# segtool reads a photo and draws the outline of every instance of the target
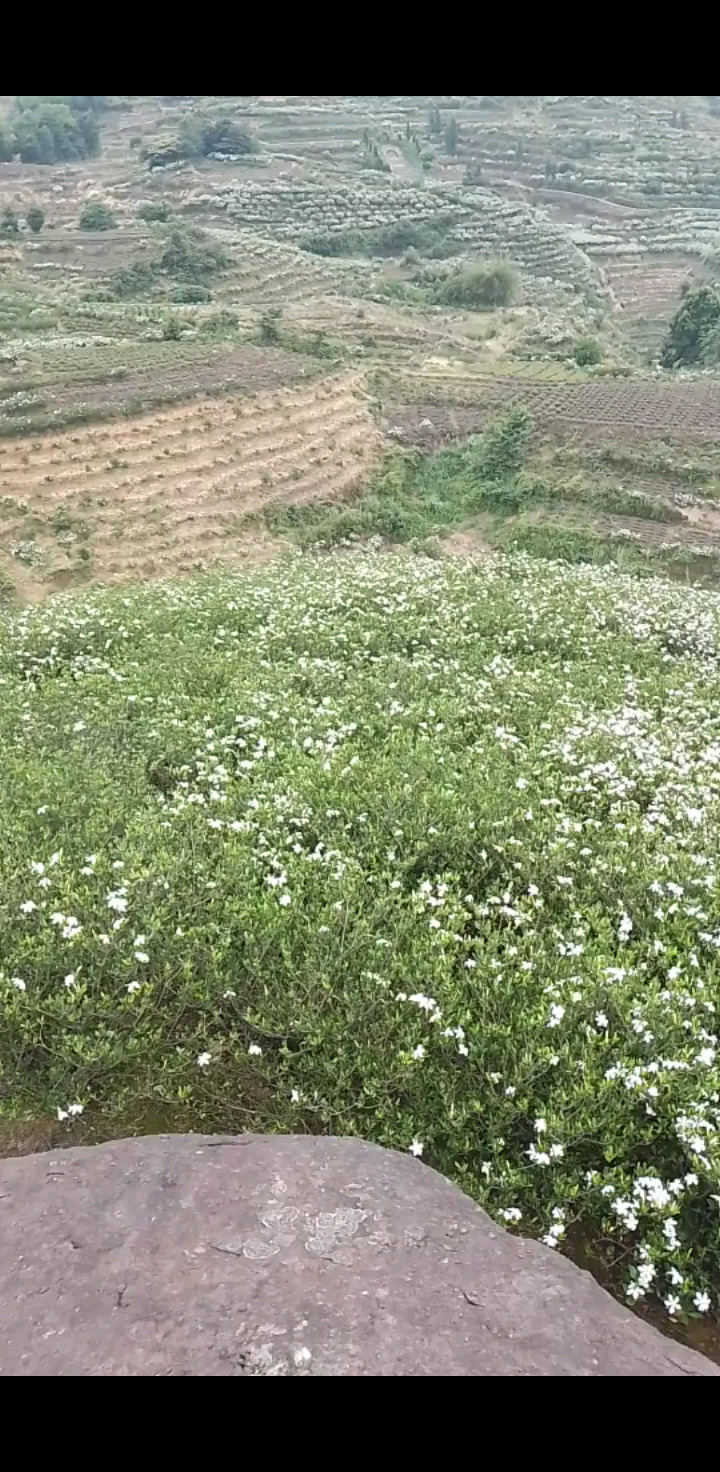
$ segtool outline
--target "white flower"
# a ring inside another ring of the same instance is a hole
[[[526,1149],[526,1153],[533,1164],[541,1166],[546,1166],[550,1164],[550,1155],[545,1152],[539,1151],[532,1145]]]
[[[202,1068],[207,1068],[211,1061],[211,1056],[210,1052],[201,1052],[197,1058],[197,1065]]]
[[[26,900],[20,904],[19,908],[22,913],[28,914],[37,909],[37,904],[31,900]]]
[[[141,951],[135,951],[134,956],[135,960],[141,964],[148,964],[150,959],[148,953]]]
[[[694,1295],[693,1302],[699,1313],[704,1313],[708,1312],[711,1306],[711,1300],[708,1294],[704,1292],[699,1292]]]
[[[75,1117],[83,1114],[84,1106],[76,1103],[68,1106],[65,1110],[57,1108],[57,1117],[59,1121],[65,1120],[69,1117]]]
[[[708,1067],[713,1065],[716,1055],[715,1049],[708,1047],[703,1049],[696,1055],[694,1061]]]
[[[257,1044],[249,1044],[248,1051],[248,1055],[253,1056],[262,1056],[262,1047]]]
[[[598,1030],[603,1030],[608,1028],[608,1019],[605,1013],[599,1010],[595,1015],[595,1025]]]
[[[515,1086],[507,1086],[504,1091],[505,1096],[509,1098],[513,1098],[516,1094],[517,1090]]]
[[[409,1152],[414,1156],[419,1157],[423,1154],[424,1148],[424,1144],[417,1139],[414,1139],[408,1148]]]
[[[565,1015],[565,1009],[562,1005],[556,1004],[552,1004],[550,1011],[550,1017],[547,1024],[548,1027],[555,1027],[560,1025]]]
[[[501,1209],[497,1214],[504,1220],[514,1222],[520,1221],[522,1217],[522,1212],[517,1207],[509,1207],[511,1208]]]
[[[412,1058],[420,1062],[425,1056],[425,1048],[422,1044],[418,1044],[412,1051]]]
[[[666,1274],[671,1285],[677,1287],[682,1286],[684,1280],[682,1275],[675,1267],[671,1267]]]
[[[561,1144],[555,1143],[550,1146],[550,1156],[555,1159],[563,1158],[564,1154],[564,1148]]]
[[[127,909],[127,901],[124,891],[121,889],[116,891],[112,891],[108,893],[106,902],[108,907],[119,914],[124,913]]]
[[[64,979],[64,984],[66,988],[72,988],[76,983],[77,972],[71,972],[66,975]]]
[[[136,992],[141,989],[141,983],[136,980],[132,980],[127,986],[127,991],[130,995]]]
[[[278,903],[283,907],[287,907],[292,903],[291,896],[289,893],[286,892],[279,896]]]
[[[228,989],[222,993],[223,999],[231,999],[236,997],[235,991],[231,989]]]
[[[664,1304],[668,1312],[671,1316],[675,1316],[681,1309],[681,1300],[674,1295],[668,1295],[664,1300]]]
[[[536,1134],[541,1134],[547,1131],[547,1123],[545,1118],[541,1117],[535,1119],[534,1124],[534,1129]]]
[[[291,1103],[295,1104],[299,1104],[301,1100],[300,1090],[293,1088],[290,1095]]]
[[[310,1363],[312,1359],[312,1352],[306,1347],[302,1347],[297,1349],[293,1350],[293,1360],[295,1365],[299,1368]]]

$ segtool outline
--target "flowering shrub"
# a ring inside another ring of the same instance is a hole
[[[470,1191],[498,1220],[555,1246],[603,1240],[615,1254],[628,1300],[657,1299],[672,1317],[714,1311],[720,1286],[720,1108],[717,1023],[719,997],[720,596],[597,569],[497,558],[472,566],[370,557],[343,561],[297,559],[263,574],[61,599],[0,625],[0,737],[6,798],[1,859],[0,1114],[6,1119],[55,1115],[72,1131],[80,1114],[120,1133],[139,1107],[182,1110],[195,1127],[351,1132],[422,1157]]]

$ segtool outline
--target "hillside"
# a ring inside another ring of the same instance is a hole
[[[720,815],[720,98],[402,97],[144,97],[0,98],[0,751],[7,803],[0,866],[0,1156],[155,1131],[251,1130],[351,1134],[419,1156],[471,1193],[499,1223],[568,1254],[638,1312],[720,1361],[720,1101],[717,858]]]

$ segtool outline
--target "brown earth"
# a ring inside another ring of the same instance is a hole
[[[366,479],[382,454],[382,436],[373,419],[362,376],[348,373],[294,388],[286,387],[245,397],[203,399],[126,420],[32,438],[0,440],[0,568],[11,575],[20,598],[81,582],[112,582],[264,557],[275,543],[265,529],[261,514],[271,506],[346,495]]]
[[[641,434],[649,438],[714,438],[720,435],[720,384],[717,380],[664,383],[645,380],[591,380],[573,383],[546,382],[513,376],[448,376],[424,372],[411,384],[418,394],[418,402],[399,402],[386,409],[387,430],[401,430],[397,438],[428,445],[482,430],[490,411],[511,403],[526,405],[539,425],[610,430],[619,438]],[[406,374],[406,386],[412,383],[411,376]]]
[[[12,378],[7,375],[4,388],[5,397],[0,399],[0,436],[32,430],[34,418],[42,428],[52,416],[62,423],[69,416],[103,417],[131,412],[140,406],[175,399],[187,398],[200,393],[232,391],[249,394],[265,391],[273,387],[316,376],[323,370],[318,360],[310,356],[281,349],[249,346],[228,349],[207,344],[192,344],[198,351],[186,362],[187,344],[180,344],[176,363],[172,362],[172,352],[162,366],[124,369],[122,345],[115,352],[115,377],[105,369],[84,382],[80,373],[68,382],[40,383],[37,393],[38,403],[26,409],[7,393],[12,387]],[[134,358],[137,344],[131,344],[130,352]]]

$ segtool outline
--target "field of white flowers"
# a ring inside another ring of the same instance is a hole
[[[602,570],[500,558],[473,565],[373,556],[296,560],[260,574],[68,598],[9,618],[0,629],[0,746],[5,798],[1,870],[0,1119],[61,1117],[70,1133],[93,1120],[121,1134],[139,1107],[180,1108],[198,1128],[352,1132],[416,1155],[454,1178],[502,1222],[568,1251],[588,1241],[602,1251],[628,1300],[662,1304],[670,1319],[714,1315],[720,1290],[719,831],[720,809],[720,596]]]

